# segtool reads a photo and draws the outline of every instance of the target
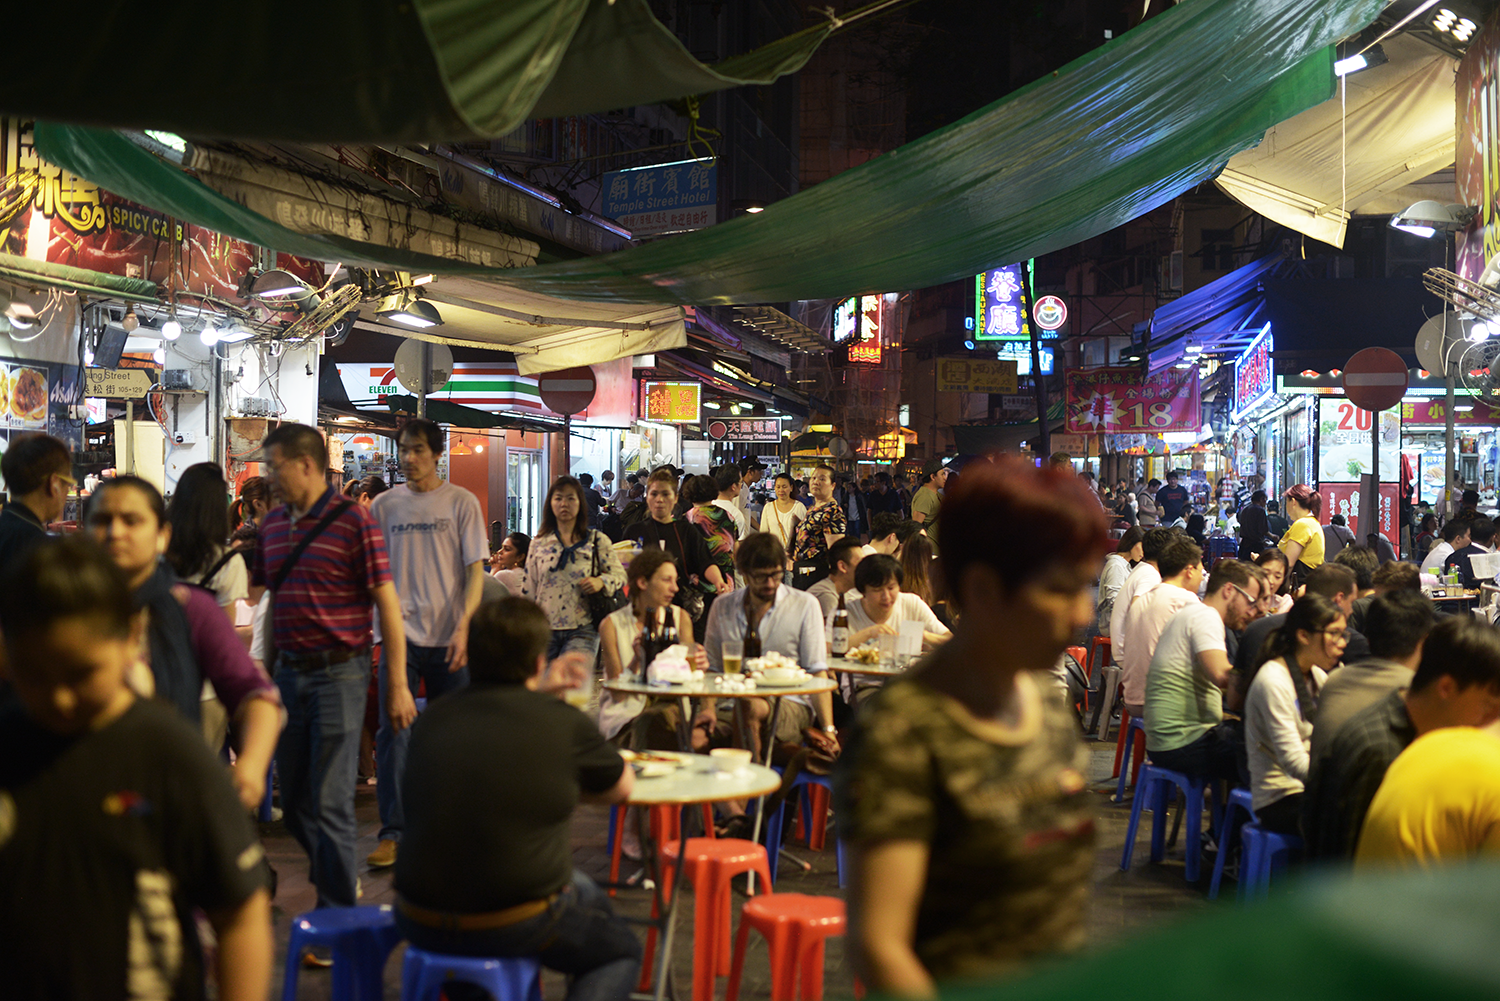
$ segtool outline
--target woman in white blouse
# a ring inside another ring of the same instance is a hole
[[[625,573],[607,536],[587,526],[584,489],[578,479],[565,475],[554,482],[544,503],[540,528],[527,553],[525,595],[546,611],[553,632],[547,653],[549,660],[575,649],[587,656],[591,666],[597,654],[599,641],[585,596],[601,591],[618,592],[625,588]]]
[[[1338,665],[1347,644],[1346,618],[1328,598],[1308,593],[1294,603],[1283,626],[1266,640],[1258,667],[1250,673],[1245,708],[1245,733],[1254,808],[1260,827],[1282,834],[1300,835],[1301,800],[1309,766],[1310,739],[1316,715],[1318,694],[1329,670]]]
[[[899,636],[902,621],[914,621],[922,623],[924,652],[951,638],[951,632],[918,595],[902,591],[904,573],[899,561],[888,555],[877,554],[861,558],[855,571],[854,584],[859,596],[857,600],[846,601],[850,629],[849,646],[852,650],[883,635]],[[881,684],[881,678],[861,675],[849,675],[853,682],[853,704],[858,705]],[[830,631],[835,609],[827,620]]]
[[[792,550],[798,526],[806,517],[807,510],[804,504],[792,498],[794,484],[788,473],[778,473],[774,481],[775,498],[762,508],[759,531],[769,533],[781,541],[789,554]]]

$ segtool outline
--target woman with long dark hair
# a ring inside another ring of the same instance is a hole
[[[625,587],[625,574],[607,536],[587,526],[586,496],[581,482],[570,476],[562,476],[553,482],[544,502],[540,528],[529,549],[526,564],[525,596],[531,598],[547,613],[553,634],[547,653],[549,661],[572,649],[587,654],[591,664],[597,654],[599,640],[584,596],[602,591],[617,592]]]
[[[230,528],[228,489],[221,467],[213,463],[198,463],[183,470],[166,511],[166,519],[172,530],[165,558],[179,578],[213,591],[216,602],[234,622],[235,602],[248,596],[248,569],[242,554],[227,545]]]
[[[776,474],[773,483],[774,499],[766,504],[762,510],[760,524],[760,531],[769,533],[781,541],[785,549],[790,553],[796,540],[798,527],[807,515],[807,508],[794,497],[795,486],[792,478],[786,471]]]
[[[1317,713],[1317,697],[1328,672],[1338,665],[1348,641],[1345,616],[1328,598],[1309,592],[1295,602],[1282,627],[1268,637],[1246,681],[1245,730],[1254,808],[1260,826],[1279,833],[1299,835],[1302,795],[1309,768],[1310,739]]]
[[[502,583],[510,594],[519,595],[525,590],[525,568],[532,537],[522,532],[512,532],[505,536],[500,546],[491,557],[491,576]]]
[[[1042,680],[1093,614],[1092,587],[1110,543],[1105,512],[1083,482],[1067,469],[1041,469],[1007,456],[996,463],[972,463],[941,502],[945,544],[940,562],[948,599],[959,609],[953,637],[865,703],[837,764],[835,785],[841,836],[852,851],[849,894],[852,955],[870,993],[933,998],[942,982],[1001,976],[1031,960],[1083,945],[1094,854],[1093,807],[1087,794],[1089,759],[1071,710]],[[997,790],[1017,791],[997,801]]]
[[[132,687],[140,694],[157,697],[173,705],[197,727],[202,719],[201,696],[206,679],[236,726],[239,752],[232,778],[246,808],[255,808],[262,798],[266,773],[281,730],[281,701],[277,685],[252,662],[245,647],[206,591],[182,585],[162,558],[167,551],[173,531],[160,493],[148,482],[135,476],[123,476],[102,482],[87,501],[82,524],[107,551],[126,577],[137,605],[147,610],[147,674],[133,679]]]

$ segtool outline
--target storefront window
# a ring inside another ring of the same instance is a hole
[[[507,510],[506,523],[508,532],[522,532],[533,537],[540,522],[541,505],[546,495],[546,486],[543,455],[540,450],[520,449],[507,449]]]

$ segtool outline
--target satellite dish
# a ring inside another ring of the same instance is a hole
[[[411,393],[420,394],[423,342],[414,338],[405,339],[395,354],[394,367],[397,381]],[[451,379],[454,363],[452,352],[445,344],[430,343],[430,369],[426,393],[438,392]]]
[[[1444,359],[1455,361],[1470,339],[1477,321],[1454,310],[1448,310],[1426,320],[1416,336],[1415,352],[1422,368],[1438,376],[1446,376],[1450,367]]]

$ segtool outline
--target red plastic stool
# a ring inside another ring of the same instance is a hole
[[[844,935],[846,922],[845,904],[842,899],[790,893],[778,893],[752,899],[744,905],[735,944],[725,1001],[737,1001],[749,930],[753,927],[767,940],[772,974],[771,1001],[796,1001],[800,982],[800,1001],[821,1001],[823,994],[824,964],[824,944],[827,937]]]
[[[1065,651],[1067,655],[1075,660],[1082,672],[1088,677],[1088,650],[1082,646],[1068,646]],[[1085,685],[1083,696],[1083,704],[1079,712],[1086,712],[1088,708],[1089,692]]]
[[[794,824],[793,838],[804,841],[812,851],[823,851],[826,845],[827,820],[829,811],[830,792],[826,786],[816,783],[808,783],[800,789]]]
[[[628,810],[620,805],[611,806],[607,847],[611,857],[609,880],[612,884],[619,881],[623,850],[623,842]],[[680,808],[676,806],[659,805],[651,807],[650,823],[653,838],[660,844],[667,839],[675,841],[680,839]],[[702,804],[705,837],[716,837],[711,804]],[[616,895],[616,889],[611,887],[607,894],[612,897]]]
[[[730,973],[731,878],[739,873],[754,871],[762,882],[758,886],[771,887],[765,847],[749,840],[728,838],[689,838],[686,844],[685,876],[695,886],[693,1001],[714,1001],[716,977]],[[661,846],[663,899],[671,896],[679,843]],[[644,992],[650,989],[656,930],[648,931],[639,990]]]
[[[1122,708],[1115,759],[1111,778],[1119,777],[1124,755],[1126,738],[1130,731],[1130,714]],[[1133,742],[1131,768],[1131,779],[1132,783],[1138,779],[1141,766],[1146,751],[1144,730],[1137,728],[1136,738]]]

